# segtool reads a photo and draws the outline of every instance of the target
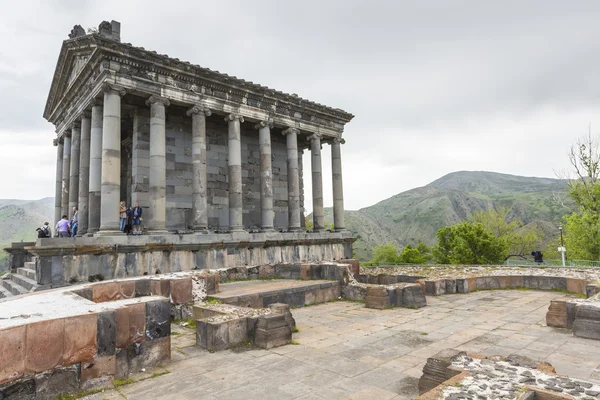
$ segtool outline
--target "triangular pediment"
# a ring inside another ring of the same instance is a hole
[[[64,42],[60,52],[49,93],[44,113],[44,118],[49,119],[59,103],[66,93],[76,80],[79,75],[85,68],[89,61],[92,54],[96,47],[88,41],[84,43],[80,40],[69,40]]]

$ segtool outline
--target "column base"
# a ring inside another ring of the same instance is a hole
[[[228,232],[246,232],[244,228],[242,227],[229,227],[228,230]]]
[[[213,233],[206,228],[191,228],[194,230],[194,234],[210,234]]]
[[[118,230],[101,230],[94,233],[93,236],[118,236],[125,235],[122,231]]]
[[[275,231],[274,227],[262,227],[260,230],[260,232],[275,232],[276,230]]]
[[[288,230],[292,232],[300,232],[305,230],[304,228],[300,227],[289,227]]]
[[[155,230],[148,230],[146,234],[149,235],[167,235],[171,233],[168,230],[164,229],[157,229]]]

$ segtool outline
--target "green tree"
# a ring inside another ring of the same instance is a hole
[[[438,238],[439,242],[434,251],[437,261],[441,263],[474,264],[495,264],[504,261],[506,250],[506,245],[504,241],[490,233],[483,224],[476,222],[474,223],[466,221],[461,223],[440,229],[438,232]]]
[[[399,257],[399,261],[402,263],[413,264],[422,264],[426,262],[425,258],[420,252],[417,248],[413,248],[409,243],[404,248]]]
[[[543,232],[535,225],[524,227],[520,217],[509,222],[509,216],[510,210],[506,208],[499,208],[498,210],[492,209],[485,212],[481,211],[468,216],[468,221],[474,223],[480,223],[491,234],[502,241],[506,249],[505,258],[512,255],[526,256],[533,250],[538,247],[543,236]]]
[[[391,242],[385,243],[374,248],[373,256],[371,262],[376,265],[395,264],[399,262],[398,252],[396,246]]]
[[[573,259],[600,260],[600,184],[599,180],[600,172],[600,152],[598,146],[598,139],[593,137],[589,132],[587,137],[581,138],[571,148],[569,159],[576,178],[570,180],[568,186],[569,194],[578,207],[579,211],[563,217],[565,228],[564,232],[565,246],[567,250],[567,256]]]
[[[416,248],[424,259],[425,264],[426,263],[433,261],[432,248],[428,246],[423,242],[421,241],[417,246]]]

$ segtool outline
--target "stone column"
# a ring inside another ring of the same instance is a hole
[[[303,157],[304,149],[300,148],[298,150],[298,165],[299,187],[299,192],[300,212],[301,230],[306,230],[305,210],[304,206],[305,202],[304,197],[304,189],[303,166]]]
[[[62,172],[61,205],[61,215],[70,215],[69,205],[70,167],[71,142],[70,131],[68,131],[63,133],[63,161]]]
[[[149,230],[156,234],[161,233],[167,233],[166,226],[166,117],[165,108],[170,105],[169,100],[153,94],[145,103],[150,106],[150,138],[149,161],[149,206],[150,218],[148,226]]]
[[[324,230],[324,218],[323,197],[322,174],[321,149],[321,141],[322,135],[315,133],[308,138],[311,144],[311,160],[312,182],[313,210],[313,223],[314,227],[313,230],[318,232]]]
[[[121,177],[121,97],[125,94],[125,90],[108,84],[104,86],[103,117],[102,142],[101,190],[100,225],[100,234],[120,234],[119,224],[120,183]]]
[[[52,228],[56,224],[61,217],[62,188],[62,183],[63,151],[63,143],[58,139],[53,139],[53,145],[57,147],[56,179],[55,186],[55,206],[54,221],[50,221]]]
[[[260,193],[261,215],[261,231],[274,231],[273,189],[272,178],[272,160],[271,137],[271,130],[273,126],[271,122],[267,120],[259,123],[255,125],[255,129],[259,130],[260,169]]]
[[[80,122],[76,120],[73,124],[71,131],[71,146],[70,173],[69,196],[69,212],[67,215],[71,218],[73,214],[73,207],[78,207],[79,185],[80,141]]]
[[[345,230],[344,212],[343,189],[342,173],[341,152],[341,144],[345,144],[345,140],[341,138],[335,138],[331,144],[332,162],[332,175],[333,197],[333,211],[334,227],[335,231],[341,231]]]
[[[228,161],[229,205],[229,231],[239,231],[243,230],[243,216],[242,193],[242,176],[241,153],[241,143],[240,124],[244,122],[243,116],[234,114],[229,114],[225,119],[228,123]]]
[[[211,111],[203,106],[197,105],[187,111],[187,115],[192,117],[192,173],[193,178],[192,183],[192,212],[193,216],[192,227],[196,232],[207,232],[208,228],[207,178],[207,169],[206,164],[207,160],[206,121],[206,117],[211,115]]]
[[[297,137],[299,130],[291,127],[281,132],[286,135],[287,147],[287,157],[288,191],[288,203],[289,229],[293,231],[300,230],[301,228],[300,203],[299,173],[298,160],[298,154]]]
[[[79,179],[78,208],[79,211],[78,216],[78,232],[77,236],[81,236],[87,232],[88,226],[88,213],[89,191],[89,177],[90,155],[91,118],[91,114],[88,110],[83,112],[81,119],[80,157],[79,168],[80,166]]]
[[[93,99],[92,103],[91,120],[90,147],[90,156],[89,173],[88,226],[87,233],[92,234],[98,231],[100,227],[101,190],[102,153],[102,139],[103,117],[103,108],[98,100]]]

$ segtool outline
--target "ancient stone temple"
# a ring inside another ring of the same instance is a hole
[[[27,250],[39,257],[40,284],[82,279],[94,274],[118,276],[224,266],[325,259],[332,260],[351,257],[353,239],[344,227],[341,150],[343,128],[354,116],[342,110],[326,106],[139,47],[121,42],[120,23],[104,21],[95,32],[87,33],[77,25],[62,45],[43,116],[57,128],[54,143],[57,151],[55,221],[65,214],[71,217],[73,206],[79,209],[78,237],[70,239],[41,239]],[[143,210],[144,236],[126,236],[119,229],[119,203],[122,199],[129,207],[138,201]],[[306,168],[312,174],[314,229],[308,233],[304,226],[304,193],[303,176]],[[334,230],[324,231],[323,179],[333,179]],[[323,177],[321,151],[323,145],[331,146],[332,177]],[[302,156],[305,149],[311,153],[310,167],[302,164]]]

